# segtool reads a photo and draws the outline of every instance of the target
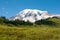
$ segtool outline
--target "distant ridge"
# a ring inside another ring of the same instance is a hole
[[[36,21],[49,18],[56,17],[60,17],[60,15],[52,15],[48,14],[48,11],[43,11],[35,9],[25,9],[21,11],[15,16],[10,18],[9,20],[17,20],[15,19],[26,21],[24,22],[30,21],[28,22],[34,23]]]

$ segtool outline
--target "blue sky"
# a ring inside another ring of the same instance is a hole
[[[12,16],[14,16],[20,12],[21,10],[28,9],[36,9],[48,11],[50,14],[59,14],[60,12],[60,0],[0,0],[0,16],[6,16],[8,18]]]

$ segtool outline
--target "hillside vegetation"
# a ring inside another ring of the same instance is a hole
[[[60,28],[60,19],[56,18],[51,18],[44,20],[38,21],[33,24],[29,22],[19,21],[20,20],[10,21],[4,17],[0,17],[0,40],[60,40],[60,30],[59,32]]]

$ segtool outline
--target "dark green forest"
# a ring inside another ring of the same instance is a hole
[[[26,21],[18,20],[19,19],[12,21],[14,20],[8,20],[6,17],[2,16],[0,18],[0,24],[6,24],[11,26],[12,25],[18,26],[23,25],[43,25],[41,24],[45,25],[49,25],[52,26],[56,25],[56,22],[55,22],[49,19],[59,19],[55,17],[46,19],[45,20],[41,20],[37,21],[34,23],[28,22],[30,21],[24,22]]]

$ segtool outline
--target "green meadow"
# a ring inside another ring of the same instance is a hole
[[[51,19],[48,19],[49,21],[46,21],[39,24],[38,22],[36,24],[33,24],[33,25],[19,25],[17,26],[17,25],[13,25],[11,24],[9,25],[3,22],[2,23],[0,22],[0,40],[60,40],[60,19],[57,18],[51,18]],[[1,21],[1,20],[0,21]]]

